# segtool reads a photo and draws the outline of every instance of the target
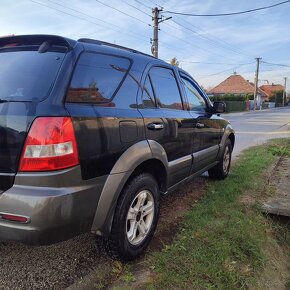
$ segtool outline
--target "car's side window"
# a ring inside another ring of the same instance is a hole
[[[107,103],[113,98],[123,81],[130,66],[130,61],[125,58],[115,56],[92,53],[83,53],[80,58],[77,64],[66,99],[67,102],[86,103]]]
[[[182,75],[181,76],[181,81],[185,90],[187,96],[189,108],[189,110],[194,111],[205,111],[206,107],[206,103],[204,99],[198,91],[192,81],[188,78]]]
[[[150,77],[151,76],[147,75],[144,86],[142,98],[142,102],[144,107],[147,108],[156,108],[156,104],[153,90],[151,82]]]
[[[178,87],[174,72],[172,69],[161,67],[152,67],[149,73],[152,83],[155,94],[157,105],[161,108],[183,110],[183,104],[181,98],[180,92]]]

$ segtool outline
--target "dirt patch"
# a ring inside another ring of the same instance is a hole
[[[274,177],[281,162],[281,158],[277,157],[273,164],[268,168],[265,171],[263,175],[264,183],[263,182],[263,187],[258,189],[254,192],[244,192],[239,198],[239,202],[244,203],[242,204],[252,205],[257,203],[257,202],[262,204],[262,203],[266,202],[266,200],[274,194],[276,193],[276,190],[274,186],[271,181],[273,181]]]
[[[284,157],[279,159],[279,165],[273,173],[270,179],[270,184],[274,189],[271,195],[264,203],[263,208],[266,213],[282,215],[290,217],[290,158]]]
[[[185,212],[195,205],[202,196],[203,195],[206,182],[206,177],[199,177],[190,182],[185,182],[181,185],[179,189],[172,193],[162,198],[160,212],[159,222],[156,231],[155,235],[149,246],[149,250],[160,250],[173,241],[177,232],[179,231],[182,220],[182,217]]]

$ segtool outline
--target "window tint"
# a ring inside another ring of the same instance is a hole
[[[150,76],[153,86],[157,103],[159,107],[163,108],[183,110],[183,107],[180,94],[174,74],[173,70],[165,68],[159,67],[154,67],[149,71]]]
[[[143,106],[147,108],[156,108],[155,100],[153,91],[149,75],[146,78],[146,80],[144,86],[143,94],[142,98]]]
[[[187,78],[183,76],[181,76],[181,79],[185,89],[188,100],[189,109],[193,111],[203,111],[206,109],[206,105],[205,101],[195,87],[195,85]]]
[[[81,55],[73,76],[67,98],[68,103],[69,102],[104,103],[109,103],[116,93],[122,82],[130,66],[130,61],[127,59],[119,57],[106,55],[91,53],[85,53]]]
[[[44,53],[40,53],[36,50],[21,50],[17,49],[12,49],[8,51],[0,52],[0,99],[7,101],[36,101],[43,100],[48,94],[53,85],[63,60],[65,53],[53,51],[48,51]]]

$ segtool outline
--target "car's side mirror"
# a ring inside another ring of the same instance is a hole
[[[213,113],[224,113],[226,110],[226,104],[224,102],[220,101],[215,101],[213,104],[213,105],[212,109]]]

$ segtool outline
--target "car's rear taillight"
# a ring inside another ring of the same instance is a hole
[[[28,133],[20,161],[19,171],[47,171],[63,169],[74,166],[79,164],[78,154],[75,136],[72,121],[70,117],[40,117],[35,119]]]

